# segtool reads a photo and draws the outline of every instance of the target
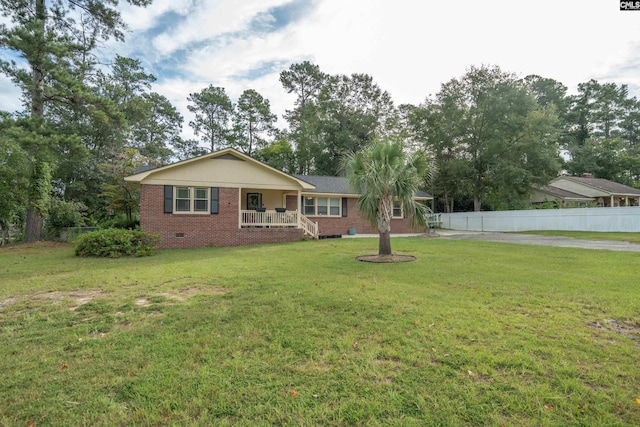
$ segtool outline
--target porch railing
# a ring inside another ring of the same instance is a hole
[[[252,210],[241,210],[241,227],[298,227],[297,212],[293,211],[278,212],[274,210],[268,210],[263,212]]]
[[[287,211],[281,212],[274,210],[259,211],[253,210],[241,210],[241,227],[245,228],[256,227],[264,227],[275,228],[279,227],[302,228],[304,232],[314,238],[318,238],[318,227],[317,223],[311,221],[305,216],[295,211]]]

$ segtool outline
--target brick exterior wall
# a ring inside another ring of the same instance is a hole
[[[302,229],[286,228],[239,228],[239,188],[219,188],[219,214],[163,214],[164,198],[164,185],[142,185],[140,192],[140,223],[143,231],[160,235],[161,239],[160,247],[164,249],[175,248],[188,248],[214,246],[235,246],[298,241],[302,239],[303,233]],[[176,236],[182,233],[182,237]]]
[[[357,198],[347,198],[347,217],[334,217],[312,216],[307,217],[312,221],[318,223],[318,228],[320,236],[339,235],[347,235],[350,228],[354,228],[357,234],[378,234],[378,227],[372,227],[367,220],[356,207]],[[396,234],[425,232],[425,228],[415,229],[411,228],[409,219],[405,218],[392,219],[391,232]],[[291,196],[287,196],[287,209],[293,210],[297,209],[295,197]]]

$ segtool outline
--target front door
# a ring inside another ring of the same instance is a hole
[[[247,210],[254,210],[262,207],[262,193],[247,193]]]

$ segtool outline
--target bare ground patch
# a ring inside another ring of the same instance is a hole
[[[222,295],[226,294],[227,290],[221,287],[215,287],[217,286],[209,287],[195,287],[183,287],[170,292],[164,292],[160,294],[165,297],[179,301],[183,301],[191,297],[198,295]]]
[[[107,295],[107,293],[101,290],[88,290],[84,291],[77,291],[67,292],[57,291],[43,292],[32,294],[27,294],[14,297],[10,297],[0,302],[0,309],[13,305],[23,300],[27,299],[40,302],[49,302],[53,304],[58,304],[65,303],[69,304],[69,309],[74,310],[96,298]]]
[[[388,256],[372,255],[359,256],[355,258],[359,261],[375,263],[393,263],[414,261],[416,260],[416,256],[397,254],[393,254]]]
[[[164,292],[154,295],[158,295],[174,301],[181,302],[187,300],[187,299],[197,295],[223,295],[228,292],[225,288],[213,286],[200,287],[194,286],[186,287],[179,288],[170,292]],[[141,307],[150,307],[153,303],[152,299],[153,295],[146,297],[141,297],[135,300],[135,305]]]
[[[109,293],[99,290],[89,290],[65,292],[59,291],[54,291],[31,294],[27,294],[6,298],[0,302],[0,309],[11,306],[26,299],[42,302],[49,302],[53,304],[68,304],[68,308],[73,311],[96,298],[103,297]],[[198,295],[223,295],[227,293],[227,289],[217,286],[191,286],[177,289],[170,292],[164,292],[146,297],[140,297],[135,300],[134,305],[141,307],[147,307],[153,304],[151,300],[152,296],[159,295],[174,301],[181,302],[186,300],[191,297]]]
[[[598,330],[613,331],[624,336],[626,336],[635,340],[640,341],[640,325],[634,323],[624,322],[620,322],[614,319],[606,319],[602,321],[594,321],[589,324],[594,328]]]

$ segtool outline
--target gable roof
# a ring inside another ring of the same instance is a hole
[[[237,161],[241,164],[247,164],[250,169],[244,168],[245,171],[261,171],[262,176],[276,179],[280,182],[286,182],[288,186],[294,186],[303,190],[313,190],[314,186],[307,182],[285,173],[261,162],[232,148],[227,148],[222,150],[157,168],[141,171],[131,176],[125,177],[125,181],[143,183],[157,183],[169,174],[173,174],[177,171],[190,169],[194,172],[204,169],[206,174],[207,167],[203,167],[207,160],[224,160]],[[229,180],[222,180],[234,184],[242,184],[242,176],[228,176]],[[264,183],[266,187],[269,183]]]
[[[308,191],[311,193],[327,193],[332,194],[355,195],[359,194],[351,189],[348,184],[346,178],[342,177],[311,175],[306,175],[294,174],[295,177],[311,184],[315,186],[315,189]]]
[[[309,193],[330,194],[350,195],[359,196],[359,193],[351,189],[347,180],[345,177],[324,176],[314,175],[306,175],[294,174],[295,177],[311,184],[315,187],[314,189],[305,191]],[[432,199],[431,195],[422,191],[418,191],[415,198],[426,199]]]
[[[554,183],[561,180],[566,180],[585,186],[613,195],[630,196],[640,196],[640,190],[629,186],[605,179],[599,178],[565,176],[561,176],[552,181],[549,185],[556,187]]]
[[[583,195],[566,190],[548,185],[543,186],[534,186],[534,189],[550,195],[568,200],[593,200],[593,197]]]

